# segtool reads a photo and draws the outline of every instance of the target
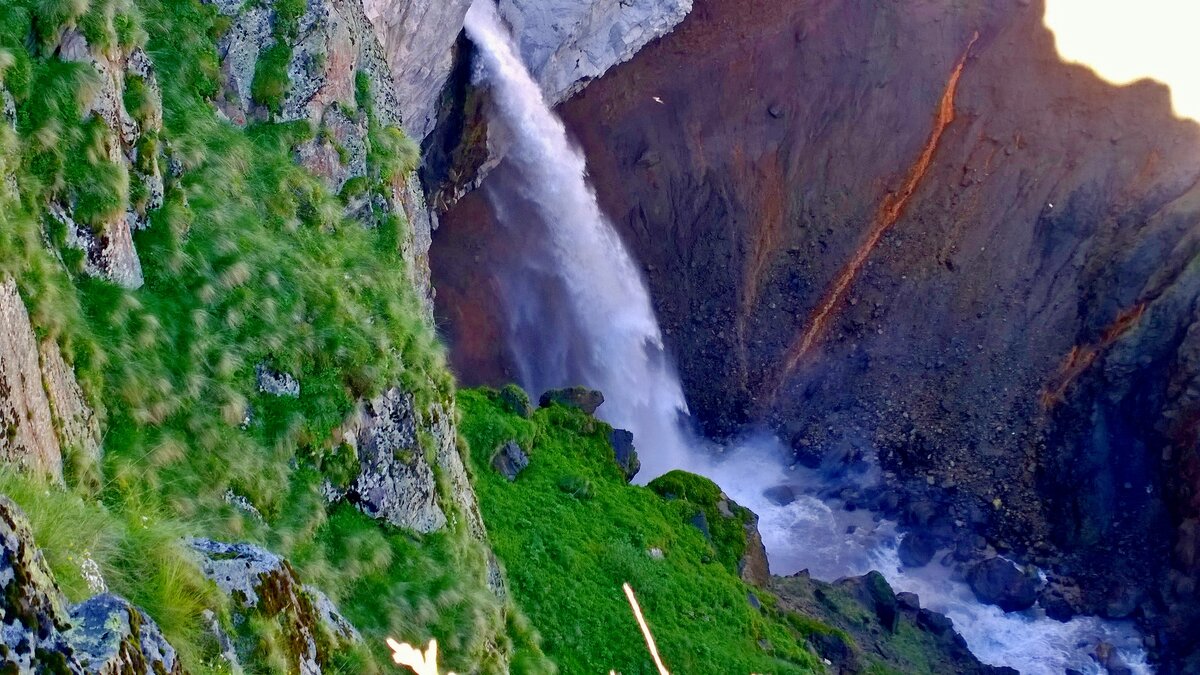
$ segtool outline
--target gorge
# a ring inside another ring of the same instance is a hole
[[[1196,358],[1198,125],[1173,115],[1170,90],[1151,81],[1115,86],[1058,52],[1044,1],[845,0],[0,0],[0,672],[140,674],[393,673],[388,643],[438,644],[440,667],[462,673],[654,672],[621,590],[634,589],[672,672],[1172,675],[1200,672],[1200,362]]]

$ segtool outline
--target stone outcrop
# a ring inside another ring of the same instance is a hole
[[[14,281],[7,279],[0,283],[0,462],[15,465],[31,472],[61,480],[62,468],[62,453],[55,430],[49,400],[42,382],[37,344],[29,318]]]
[[[508,441],[497,449],[491,460],[491,466],[499,473],[510,481],[514,481],[524,469],[528,467],[529,461],[528,456],[515,441]]]
[[[1100,614],[1132,587],[1143,599],[1135,605],[1158,659],[1175,663],[1200,649],[1200,572],[1199,341],[1200,270],[1195,267],[1200,129],[1173,116],[1165,87],[1148,82],[1117,88],[1058,58],[1039,2],[877,4],[700,0],[676,30],[597,80],[560,109],[582,146],[599,200],[644,267],[670,352],[676,355],[691,409],[708,434],[721,437],[755,421],[771,424],[805,463],[879,458],[902,520],[965,536],[982,533],[1005,554],[1065,574],[1080,590],[1079,609]],[[494,383],[511,370],[501,341],[470,337],[503,335],[487,275],[521,244],[490,223],[485,197],[475,192],[443,216],[436,255],[459,275],[437,278],[455,362],[470,383]]]
[[[0,586],[4,592],[0,607],[0,670],[17,673],[62,673],[80,675],[182,675],[183,670],[173,647],[166,641],[157,625],[143,612],[118,596],[102,593],[70,608],[33,538],[27,517],[8,497],[0,496]]]
[[[692,0],[499,0],[499,10],[502,17],[511,27],[522,57],[549,102],[562,102],[613,67],[628,60],[649,42],[670,32],[692,10]]]
[[[540,407],[545,408],[554,405],[560,405],[578,409],[588,415],[594,415],[596,411],[604,402],[603,393],[580,386],[550,390],[543,393],[539,399]]]
[[[143,284],[141,265],[132,240],[132,232],[147,226],[149,212],[162,206],[165,187],[159,160],[160,152],[157,138],[162,126],[162,94],[152,62],[144,49],[136,48],[129,51],[97,49],[89,45],[82,33],[72,29],[64,32],[57,49],[59,58],[64,61],[90,64],[96,72],[97,84],[93,97],[85,106],[84,115],[99,118],[110,132],[104,143],[108,161],[119,166],[127,174],[130,187],[128,203],[124,213],[117,214],[98,223],[80,222],[73,212],[72,195],[50,207],[51,215],[66,228],[67,244],[84,252],[84,269],[90,275],[106,279],[126,288],[135,289]],[[131,86],[136,86],[141,107],[133,112],[126,108],[126,93]]]
[[[375,30],[393,74],[393,81],[407,133],[420,140],[431,132],[435,123],[438,100],[454,66],[456,52],[454,47],[461,31],[470,0],[363,0],[364,9]]]
[[[346,441],[356,450],[360,463],[360,473],[348,490],[347,497],[367,514],[385,521],[394,526],[420,533],[428,533],[443,529],[447,518],[438,501],[437,487],[430,461],[418,435],[419,418],[411,394],[393,388],[374,400],[363,404],[356,420],[344,433]]]
[[[243,616],[254,614],[279,620],[286,635],[290,670],[305,675],[320,675],[338,646],[360,640],[358,632],[337,610],[331,601],[317,589],[301,584],[290,564],[282,558],[266,550],[250,544],[232,544],[196,538],[191,543],[199,558],[202,571],[234,602],[235,610]]]

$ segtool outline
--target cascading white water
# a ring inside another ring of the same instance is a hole
[[[1100,639],[1116,644],[1137,672],[1146,673],[1136,631],[1126,625],[1081,618],[1064,625],[1031,612],[1007,614],[975,601],[969,589],[937,564],[918,570],[903,570],[897,561],[895,525],[863,511],[852,512],[811,495],[822,476],[802,470],[789,471],[785,453],[775,439],[759,436],[714,454],[712,444],[691,434],[682,421],[688,407],[665,347],[643,277],[610,223],[604,218],[587,178],[585,162],[525,68],[491,0],[477,0],[467,15],[466,31],[478,48],[477,80],[490,89],[489,144],[502,159],[483,186],[497,218],[511,236],[521,238],[520,257],[495,270],[509,323],[509,343],[522,385],[532,392],[576,384],[597,388],[607,396],[598,414],[615,426],[633,431],[643,466],[640,481],[679,467],[711,477],[739,502],[761,515],[760,525],[774,572],[788,574],[807,567],[816,578],[833,579],[878,568],[898,590],[918,591],[925,606],[948,614],[975,654],[988,664],[1013,666],[1030,675],[1061,675],[1067,667],[1094,673],[1102,672],[1087,654]],[[801,498],[782,507],[763,497],[764,489],[783,484],[793,485]]]
[[[677,418],[687,411],[682,389],[664,353],[661,334],[642,276],[612,227],[603,216],[587,180],[584,158],[570,143],[562,123],[543,101],[540,89],[527,72],[490,2],[476,2],[467,16],[466,30],[479,48],[479,71],[490,87],[493,104],[489,121],[490,142],[503,159],[484,187],[500,222],[523,229],[525,256],[506,271],[504,284],[512,343],[530,347],[515,352],[523,385],[535,392],[570,383],[585,383],[609,396],[602,413],[607,422],[635,433],[643,463],[643,475],[655,476],[685,463],[688,445]]]

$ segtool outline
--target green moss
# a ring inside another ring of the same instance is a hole
[[[285,42],[278,41],[260,52],[251,86],[252,101],[264,106],[274,114],[279,114],[291,83],[288,74],[288,69],[292,55],[292,47]]]
[[[620,586],[627,581],[635,589],[668,667],[676,672],[722,672],[820,673],[822,669],[803,644],[802,635],[764,600],[765,611],[754,610],[747,601],[748,586],[713,557],[713,545],[689,523],[697,504],[682,499],[666,500],[648,488],[628,485],[612,459],[607,427],[578,411],[559,406],[536,411],[530,420],[510,412],[494,390],[460,391],[461,430],[469,443],[481,508],[497,553],[506,565],[513,595],[542,635],[545,653],[564,672],[653,672],[645,647]],[[518,482],[510,483],[487,463],[494,448],[511,438],[529,451],[530,463]],[[678,480],[698,502],[715,504],[720,491],[698,479],[679,475]],[[592,498],[580,500],[559,486],[588,482]],[[653,547],[666,553],[661,561],[647,554]]]

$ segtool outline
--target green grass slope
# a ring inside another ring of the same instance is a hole
[[[461,430],[470,446],[478,494],[494,548],[506,566],[513,595],[543,636],[545,652],[566,673],[603,673],[612,669],[627,675],[656,672],[621,588],[626,581],[634,587],[668,668],[679,673],[822,673],[823,667],[805,645],[805,635],[824,626],[793,621],[774,609],[772,596],[747,586],[730,567],[746,543],[713,529],[712,542],[689,522],[712,502],[718,488],[706,479],[679,473],[671,476],[673,490],[680,498],[667,500],[649,488],[625,484],[607,439],[610,427],[575,410],[557,406],[536,411],[530,420],[511,413],[489,389],[460,392]],[[508,440],[515,440],[530,454],[530,466],[512,483],[490,467],[493,452]],[[764,608],[753,608],[748,597],[754,591]],[[649,555],[651,548],[663,551],[662,560]]]

